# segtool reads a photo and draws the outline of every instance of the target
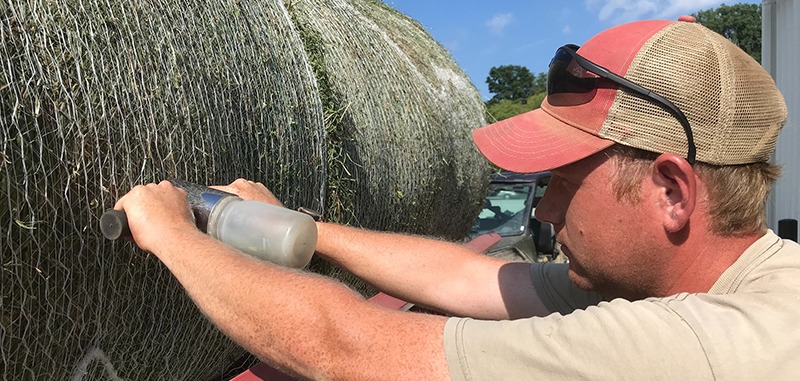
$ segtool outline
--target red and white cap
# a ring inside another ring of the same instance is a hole
[[[668,99],[683,111],[690,123],[697,149],[697,160],[714,165],[731,165],[767,161],[774,151],[778,135],[786,119],[787,112],[784,100],[768,73],[752,58],[725,38],[688,18],[683,18],[678,22],[659,20],[633,22],[605,30],[589,40],[578,50],[578,54],[611,71]],[[480,151],[494,164],[504,169],[522,173],[549,170],[578,161],[617,143],[653,152],[685,155],[688,147],[686,135],[678,119],[657,104],[615,86],[598,88],[592,100],[581,105],[557,106],[545,100],[540,108],[475,130],[472,137]]]

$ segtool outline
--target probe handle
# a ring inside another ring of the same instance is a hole
[[[105,238],[112,240],[116,240],[120,238],[133,238],[129,228],[127,216],[125,212],[120,210],[115,210],[111,209],[104,212],[100,219],[100,229]]]

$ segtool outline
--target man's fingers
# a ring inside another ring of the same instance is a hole
[[[244,199],[249,200],[257,200],[277,205],[283,205],[280,202],[269,189],[260,182],[256,182],[242,178],[240,178],[227,185],[219,185],[211,186],[211,188],[224,191],[235,194]]]
[[[238,190],[228,185],[212,185],[208,187],[210,188],[230,193],[237,194]]]
[[[230,193],[238,194],[247,189],[251,189],[255,184],[261,185],[261,183],[255,183],[251,181],[241,178],[234,181],[228,185],[212,185],[208,187],[211,188],[223,191]]]
[[[176,188],[172,183],[167,180],[162,180],[159,184],[151,183],[144,185],[139,184],[135,186],[126,194],[121,197],[115,204],[114,209],[119,210],[124,210],[125,203],[129,198],[133,197],[137,197],[140,193],[145,192],[157,192],[159,188],[165,188],[172,189],[176,190],[181,193],[185,196],[187,195],[186,191],[180,188]]]
[[[125,211],[133,238],[139,247],[146,251],[153,251],[165,236],[171,234],[169,230],[180,229],[196,229],[193,215],[190,209],[187,192],[183,189],[175,187],[171,182],[165,180],[161,182],[135,186],[115,203],[115,209]]]
[[[119,210],[124,210],[124,205],[128,197],[132,194],[138,191],[139,188],[143,187],[143,185],[136,185],[127,193],[118,199],[116,203],[115,204],[114,209]]]

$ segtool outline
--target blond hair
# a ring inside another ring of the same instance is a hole
[[[708,192],[706,198],[711,219],[710,229],[713,233],[723,236],[740,236],[760,233],[767,229],[765,205],[771,186],[780,175],[781,171],[779,166],[766,162],[761,162],[739,165],[714,165],[698,162],[693,167],[697,174],[707,186]],[[640,186],[643,179],[652,169],[652,165],[658,154],[617,144],[607,150],[616,164],[615,176],[612,186],[617,199],[636,203],[641,200]]]

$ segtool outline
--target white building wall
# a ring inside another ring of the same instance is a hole
[[[792,0],[762,0],[762,64],[774,78],[785,99],[789,112],[788,120],[779,138],[776,152],[773,158],[775,163],[783,166],[783,176],[774,187],[767,206],[767,215],[769,227],[778,233],[778,221],[784,219],[800,220],[800,1]]]

